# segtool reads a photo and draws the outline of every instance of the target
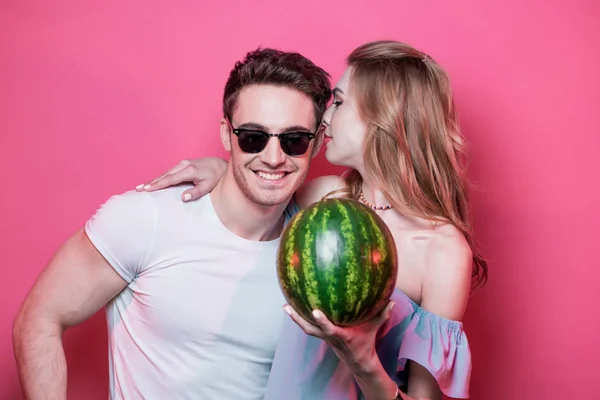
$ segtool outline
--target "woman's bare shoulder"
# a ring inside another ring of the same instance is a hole
[[[304,184],[296,193],[296,200],[299,208],[304,208],[320,200],[325,196],[337,190],[346,188],[344,179],[340,176],[334,175],[329,175],[316,178]]]
[[[436,228],[427,249],[425,277],[423,287],[423,307],[447,319],[461,320],[466,307],[470,292],[472,261],[472,251],[464,236],[456,227],[450,224],[445,224]]]

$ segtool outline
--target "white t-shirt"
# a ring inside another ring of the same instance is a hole
[[[181,186],[156,192],[131,192],[111,197],[86,224],[85,230],[91,241],[116,271],[130,284],[106,306],[109,339],[110,395],[111,399],[201,399],[214,400],[263,398],[284,316],[282,308],[285,302],[277,281],[275,261],[279,240],[264,242],[246,240],[232,233],[221,222],[215,212],[209,195],[197,201],[185,203],[180,200],[181,194],[188,186]],[[292,203],[286,212],[289,218],[295,207]]]

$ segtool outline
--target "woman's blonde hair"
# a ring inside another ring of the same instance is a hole
[[[474,263],[472,275],[473,289],[483,285],[487,280],[487,264],[474,245],[467,190],[465,141],[460,131],[449,78],[444,70],[427,55],[405,44],[394,41],[376,41],[359,46],[348,57],[347,62],[352,68],[350,87],[357,102],[356,106],[360,117],[366,123],[367,129],[364,144],[364,166],[370,178],[379,186],[396,211],[402,214],[424,218],[436,222],[453,224],[465,237],[472,250]],[[352,198],[358,199],[362,189],[362,176],[355,170],[351,170],[345,177],[349,193]]]

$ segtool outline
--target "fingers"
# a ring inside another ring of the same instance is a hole
[[[324,313],[318,310],[313,310],[312,314],[318,326],[323,332],[326,336],[336,336],[337,331],[337,327],[328,320]]]
[[[182,193],[182,200],[186,202],[189,201],[196,200],[200,198],[209,193],[211,189],[208,184],[204,181],[198,181],[200,182],[195,182],[195,186],[187,190]]]
[[[384,309],[373,321],[374,325],[378,327],[382,325],[390,318],[392,309],[396,303],[390,300],[387,305]]]
[[[182,183],[187,182],[192,182],[198,179],[198,172],[196,167],[192,165],[188,165],[182,169],[179,169],[172,172],[156,179],[145,186],[143,188],[144,191],[154,191],[159,190]]]
[[[299,327],[308,335],[317,337],[322,338],[324,337],[323,333],[320,328],[314,325],[307,321],[298,314],[291,306],[286,304],[284,307],[284,310]]]
[[[171,174],[176,173],[191,165],[191,161],[185,159],[180,161],[177,165],[171,168],[153,180],[149,183],[141,184],[135,187],[137,191],[143,191],[148,190],[150,191],[155,190],[159,190],[154,187],[156,183],[160,181],[166,176]]]
[[[323,338],[333,347],[341,350],[347,347],[345,343],[349,338],[349,337],[343,328],[338,327],[329,321],[325,314],[318,310],[313,310],[312,314],[318,326],[323,334]]]

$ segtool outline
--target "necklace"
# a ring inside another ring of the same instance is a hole
[[[389,205],[381,206],[377,206],[373,204],[366,200],[363,193],[361,192],[359,197],[360,201],[374,210],[387,210],[392,208],[392,206],[388,204]]]

